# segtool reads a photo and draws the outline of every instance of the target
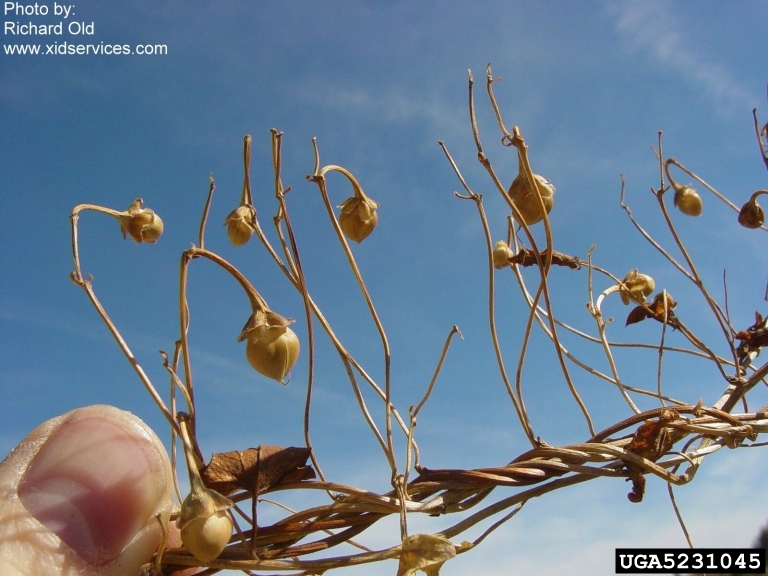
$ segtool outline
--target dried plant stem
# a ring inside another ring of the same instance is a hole
[[[433,390],[439,374],[441,370],[453,338],[456,334],[463,338],[458,326],[454,325],[448,335],[443,346],[441,354],[432,377],[425,393],[423,397],[416,407],[410,406],[409,411],[410,425],[408,429],[407,440],[406,461],[404,479],[406,483],[411,469],[412,459],[412,451],[416,452],[415,464],[417,468],[420,466],[420,459],[418,450],[414,443],[414,433],[417,422],[417,418],[418,414],[430,396]]]
[[[310,418],[315,368],[315,346],[314,327],[311,304],[301,263],[300,255],[288,212],[281,176],[282,156],[281,149],[283,133],[272,128],[272,154],[275,179],[275,195],[279,204],[279,213],[283,217],[276,221],[276,229],[280,232],[279,222],[284,220],[290,241],[291,251],[286,251],[286,258],[290,263],[296,282],[296,288],[300,292],[304,306],[307,328],[308,350],[308,367],[307,388],[304,415],[304,432],[305,444],[310,450],[310,456],[319,476],[322,480],[326,479],[312,445],[310,430]]]
[[[501,377],[515,410],[522,427],[529,441],[535,447],[539,445],[533,432],[532,427],[522,404],[522,399],[518,397],[510,382],[499,344],[497,332],[495,328],[494,283],[494,270],[491,252],[489,267],[489,319],[491,335],[497,362]],[[488,226],[482,206],[482,197],[471,190],[461,173],[458,167],[443,142],[438,142],[443,150],[457,177],[469,195],[465,196],[455,192],[457,198],[474,201],[480,215],[486,241],[486,252],[491,251]]]
[[[186,393],[189,402],[194,406],[194,399],[191,360],[188,339],[188,334],[190,321],[189,316],[189,308],[187,298],[187,283],[189,264],[192,260],[201,257],[208,259],[226,270],[241,286],[246,293],[253,311],[260,310],[265,311],[269,310],[268,305],[244,275],[233,265],[217,254],[208,250],[199,248],[193,246],[182,253],[180,268],[179,302],[180,310],[179,314],[180,324],[180,343],[184,361]],[[205,460],[196,441],[196,422],[190,413],[191,438],[194,450],[201,462]]]
[[[664,345],[669,316],[669,298],[666,290],[662,290],[663,306],[663,318],[662,327],[658,352],[657,375],[657,389],[660,402],[665,405],[662,393],[662,369],[663,363]]]
[[[733,338],[731,328],[725,323],[723,312],[714,301],[706,287],[693,261],[684,244],[680,238],[668,212],[666,205],[663,200],[665,189],[660,189],[655,192],[662,214],[667,225],[690,270],[690,278],[700,291],[713,313],[728,343],[733,355],[734,362],[738,362],[736,351],[733,342]]]
[[[344,362],[348,362],[363,378],[372,388],[381,399],[385,400],[386,396],[384,392],[375,381],[349,352],[336,335],[327,319],[309,294],[308,296],[309,303],[315,316],[318,320],[340,356]],[[257,221],[256,224],[255,232],[264,246],[292,284],[298,290],[298,282],[292,272],[284,265],[267,238]],[[407,434],[408,427],[396,409],[393,408],[393,415],[402,431]],[[356,386],[355,382],[352,387]]]
[[[603,380],[615,386],[620,386],[615,379],[591,366],[569,351],[564,345],[560,344],[561,350],[565,357],[586,372]],[[601,339],[585,333],[555,318],[557,324],[572,333],[590,342],[603,345]],[[533,299],[527,288],[519,267],[512,267],[528,306],[533,306]],[[615,342],[607,340],[609,348],[618,347],[645,348],[657,350],[659,345],[652,344]],[[551,339],[551,334],[548,323],[541,318],[542,315],[547,316],[547,312],[537,305],[536,314],[537,322],[542,331]],[[657,392],[635,387],[622,383],[624,390],[642,395],[658,398]],[[672,347],[663,348],[670,351],[691,354],[708,359],[708,356],[698,351]],[[663,400],[680,405],[686,405],[686,402],[669,397],[663,396]]]
[[[668,178],[672,179],[668,169],[669,164],[677,167],[682,171],[702,185],[715,196],[729,206],[736,212],[739,213],[739,207],[705,181],[674,158],[669,158],[664,161],[664,164]]]
[[[176,399],[176,389],[177,385],[186,399],[186,388],[179,381],[177,371],[181,353],[181,341],[175,342],[173,358],[170,367],[171,372],[170,389],[170,409],[172,414],[178,414]],[[170,457],[174,483],[174,487],[178,502],[182,502],[183,498],[178,478],[177,453],[177,442],[178,436],[175,428],[171,427],[170,450]],[[189,411],[194,411],[194,406],[190,400],[187,402]]]
[[[72,282],[83,289],[102,320],[107,327],[126,358],[134,370],[147,391],[173,429],[178,433],[178,427],[173,416],[132,352],[128,345],[100,302],[96,295],[92,285],[92,276],[83,277],[79,254],[78,233],[79,212],[88,210],[106,214],[117,218],[121,213],[117,211],[91,204],[80,204],[73,209],[71,214],[72,246],[74,265],[74,270],[70,275]]]
[[[681,514],[674,495],[673,486],[670,482],[667,486],[669,497],[679,524],[683,532],[687,542],[690,548],[693,549],[694,545],[691,538]]]
[[[767,170],[768,170],[768,156],[767,154],[761,138],[761,130],[760,128],[756,109],[752,110],[753,115],[755,132],[758,144],[758,147],[764,163]],[[768,138],[768,134],[766,134],[767,139]]]
[[[635,218],[629,206],[625,201],[626,192],[625,185],[625,176],[622,174],[620,175],[621,181],[620,206],[626,213],[632,224],[645,239],[650,244],[655,248],[680,272],[688,278],[693,281],[693,276],[647,232],[639,223]]]
[[[621,187],[620,206],[624,209],[632,223],[645,239],[666,258],[681,273],[696,285],[696,280],[692,274],[679,263],[648,233],[641,226],[634,217],[629,207],[625,202],[625,181],[623,173],[621,176]],[[689,330],[681,323],[680,330],[691,343],[706,354],[708,358],[712,360],[718,368],[723,378],[729,379],[723,367],[723,360],[717,355]],[[735,365],[735,363],[727,363],[731,365]]]
[[[513,146],[517,149],[519,164],[527,179],[531,184],[534,190],[540,212],[543,216],[542,221],[544,227],[546,247],[544,262],[537,260],[541,276],[541,282],[534,297],[534,305],[530,310],[526,332],[526,336],[532,326],[536,306],[540,297],[544,298],[546,308],[549,313],[550,328],[557,358],[566,383],[570,392],[583,414],[590,433],[595,432],[591,417],[571,378],[565,359],[562,353],[556,325],[553,319],[552,308],[547,278],[552,264],[553,239],[551,227],[548,215],[538,183],[531,168],[527,153],[528,148],[518,127],[514,125],[512,134],[506,129],[492,89],[493,82],[497,80],[492,75],[490,63],[486,69],[487,82],[486,84],[489,97],[500,128],[503,134],[502,144]],[[504,193],[503,196],[512,209],[516,219],[520,222],[527,235],[531,236],[527,230],[528,226],[515,206],[508,193]],[[529,339],[525,337],[516,379],[518,387],[518,395],[522,397],[519,389],[523,358]],[[479,144],[479,135],[475,139]],[[477,127],[474,122],[473,128]]]
[[[341,173],[350,181],[356,193],[361,192],[361,188],[355,177],[343,167],[334,165],[326,165],[309,178],[318,185],[327,213],[362,293],[380,337],[383,349],[384,359],[385,385],[384,389],[385,397],[385,419],[387,450],[387,455],[392,472],[393,482],[397,474],[397,466],[392,435],[391,371],[391,354],[388,339],[353,254],[343,233],[332,207],[328,193],[325,175],[333,171]],[[320,159],[315,138],[313,144],[316,158]]]
[[[590,294],[590,304],[588,308],[596,322],[599,336],[606,357],[609,363],[613,377],[623,397],[629,406],[636,414],[641,412],[629,396],[618,373],[618,369],[614,360],[612,351],[608,343],[606,335],[606,325],[603,317],[601,308],[602,302],[607,296],[620,290],[620,285],[616,284],[601,293],[598,297],[596,301],[592,301],[592,294]]]
[[[209,174],[209,190],[201,219],[200,228],[199,226],[198,242],[200,247],[204,249],[204,237],[207,220],[209,213],[213,195],[216,188],[215,181],[212,174]]]

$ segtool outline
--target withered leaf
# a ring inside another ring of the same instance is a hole
[[[261,493],[279,484],[311,479],[315,478],[315,471],[306,462],[310,455],[310,449],[302,447],[259,446],[242,451],[234,451],[213,454],[210,462],[199,471],[205,486],[225,495],[229,495],[238,489]]]
[[[517,254],[508,259],[511,264],[518,264],[525,267],[531,266],[537,264],[536,254],[533,250],[526,248],[522,248]],[[552,251],[552,265],[565,266],[574,269],[581,269],[581,263],[577,257],[572,256],[556,251]],[[538,255],[543,263],[547,253],[544,251]]]
[[[672,310],[677,306],[676,302],[667,292],[666,297],[666,315],[665,313],[665,304],[664,291],[656,295],[651,303],[646,306],[641,305],[634,308],[628,315],[625,326],[640,322],[647,318],[652,318],[663,323],[666,316],[667,324],[675,328],[679,327],[679,322]]]
[[[657,420],[648,420],[636,430],[626,450],[653,462],[655,462],[670,450],[676,441],[680,439],[681,433],[667,427],[669,423],[679,418],[679,413],[671,409],[664,409]],[[645,481],[642,468],[628,461],[624,461],[629,471],[629,477],[634,487],[628,495],[629,500],[635,503],[641,502],[645,491]]]
[[[625,327],[642,321],[650,316],[647,310],[642,306],[637,306],[631,310],[627,317]]]
[[[735,336],[740,342],[737,351],[740,363],[744,364],[752,353],[755,357],[763,347],[768,346],[768,322],[765,321],[760,313],[755,311],[755,323],[745,330],[738,332]]]
[[[649,420],[642,424],[635,432],[631,441],[627,446],[626,450],[654,462],[666,453],[671,448],[674,443],[675,438],[671,430],[666,429],[667,425],[671,422],[679,418],[679,414],[675,411],[670,409],[664,409],[657,420]]]

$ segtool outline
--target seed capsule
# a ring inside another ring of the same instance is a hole
[[[163,224],[162,219],[149,208],[143,208],[143,199],[137,198],[129,208],[118,217],[122,233],[124,238],[129,234],[134,241],[140,243],[144,242],[154,244],[163,233]]]
[[[496,242],[496,246],[493,252],[493,258],[494,268],[501,269],[509,266],[509,258],[512,258],[514,254],[505,241],[501,240]]]
[[[703,203],[701,198],[695,190],[689,186],[683,186],[675,185],[674,205],[684,214],[691,216],[701,216]]]
[[[764,212],[762,208],[757,201],[756,195],[753,195],[748,202],[743,205],[738,216],[738,222],[744,227],[752,229],[760,228],[764,223],[765,219]]]
[[[285,378],[297,361],[300,349],[300,342],[295,333],[288,327],[293,321],[271,311],[266,312],[257,311],[251,317],[244,327],[237,341],[247,340],[246,349],[246,357],[253,368],[264,376],[285,384]]]
[[[625,277],[622,281],[623,286],[619,286],[619,294],[624,305],[628,305],[632,300],[643,304],[646,300],[646,297],[650,295],[655,289],[655,282],[653,278],[645,274],[639,273],[637,269],[632,269]]]
[[[380,205],[366,196],[361,194],[353,196],[345,200],[339,207],[341,211],[339,219],[339,224],[345,236],[355,242],[359,243],[369,236],[376,226],[378,220],[378,216],[376,210]]]
[[[237,247],[244,245],[251,239],[255,225],[256,210],[252,206],[245,204],[237,208],[228,215],[224,223],[227,228],[227,234],[230,242]]]
[[[520,165],[518,174],[512,183],[509,189],[509,195],[520,212],[525,223],[530,226],[542,220],[544,216],[540,208],[536,192],[534,188],[524,174],[522,165]],[[551,210],[554,203],[554,194],[556,190],[550,180],[538,174],[534,174],[542,199],[547,215]]]
[[[177,522],[182,542],[187,550],[194,555],[196,559],[202,563],[209,562],[219,556],[228,543],[232,534],[233,523],[228,510],[234,505],[229,499],[216,492],[205,487],[200,483],[194,487],[182,504],[180,515]]]

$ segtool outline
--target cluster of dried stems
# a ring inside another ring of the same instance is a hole
[[[382,386],[352,356],[315,303],[306,284],[281,177],[281,133],[272,129],[274,185],[278,208],[274,221],[280,247],[273,247],[257,221],[250,190],[250,136],[245,138],[245,179],[240,208],[230,216],[230,240],[242,244],[254,233],[301,297],[306,312],[308,373],[302,457],[271,469],[264,454],[286,455],[290,448],[258,447],[246,459],[243,452],[228,453],[241,460],[242,469],[227,480],[208,471],[197,438],[196,409],[188,335],[187,281],[190,264],[202,257],[222,267],[243,287],[256,316],[284,331],[289,322],[271,311],[259,293],[237,268],[205,246],[205,225],[215,186],[212,176],[196,245],[181,253],[179,295],[180,337],[170,358],[164,355],[170,379],[170,404],[166,404],[97,299],[89,276],[83,276],[78,251],[77,221],[81,210],[96,210],[117,218],[134,239],[154,242],[151,225],[160,221],[138,201],[125,213],[91,205],[78,205],[72,212],[73,281],[83,288],[172,429],[172,464],[176,472],[176,445],[183,447],[193,492],[218,488],[208,515],[225,516],[229,531],[213,558],[184,548],[159,551],[144,572],[159,574],[190,566],[206,566],[205,575],[225,569],[319,574],[331,569],[400,557],[399,574],[408,575],[419,569],[435,574],[446,559],[476,547],[486,536],[517,513],[528,500],[558,489],[605,476],[632,480],[631,501],[641,501],[647,473],[665,480],[674,507],[673,486],[691,482],[704,457],[724,447],[754,446],[757,433],[768,431],[768,412],[749,412],[745,395],[768,375],[768,363],[757,366],[752,362],[768,339],[768,324],[759,315],[754,326],[738,331],[707,289],[670,216],[664,194],[673,187],[676,203],[684,213],[696,214],[696,198],[673,181],[668,168],[677,167],[738,212],[739,208],[674,159],[664,159],[659,137],[660,187],[654,191],[662,216],[684,261],[678,261],[641,226],[625,203],[622,180],[621,206],[638,232],[699,290],[721,329],[730,352],[727,358],[716,354],[673,313],[674,299],[663,289],[651,303],[644,300],[653,290],[653,280],[633,270],[624,280],[593,264],[591,252],[586,260],[555,251],[549,217],[552,190],[544,190],[547,181],[533,173],[520,129],[506,129],[493,92],[494,78],[487,67],[487,91],[502,135],[502,145],[516,149],[520,170],[518,178],[530,184],[529,208],[540,215],[533,220],[521,211],[521,199],[502,185],[483,150],[475,116],[472,78],[469,74],[469,112],[479,159],[511,211],[502,263],[494,247],[481,196],[471,190],[442,141],[440,145],[466,193],[455,196],[475,203],[487,245],[490,330],[500,375],[531,449],[498,467],[468,470],[423,468],[414,433],[418,415],[430,396],[457,327],[451,328],[433,377],[421,401],[403,415],[391,403],[390,349],[385,331],[328,195],[326,174],[335,170],[349,179],[357,196],[353,200],[375,217],[376,204],[366,197],[354,176],[339,165],[321,166],[315,141],[315,168],[307,179],[317,185],[333,227],[379,333],[385,362]],[[360,408],[391,469],[391,492],[381,494],[327,480],[312,447],[310,432],[316,322],[336,348]],[[524,401],[522,373],[534,323],[549,337],[566,383],[592,434],[586,441],[562,447],[549,446],[536,435]],[[601,310],[602,301],[613,292],[636,304],[633,321],[652,319],[660,323],[660,342],[636,346],[658,349],[659,377],[655,389],[636,388],[622,382]],[[661,393],[661,359],[667,353],[689,353],[710,360],[723,377],[725,391],[712,406],[678,400]],[[514,369],[508,369],[496,329],[494,277],[500,266],[513,271],[528,307],[523,343]],[[596,337],[559,321],[553,311],[548,279],[552,265],[587,269],[590,300],[587,309],[595,321]],[[569,373],[576,367],[617,388],[633,415],[599,432]],[[268,492],[314,490],[326,492],[327,503],[302,511],[287,510],[284,519],[266,527],[257,524],[257,504]],[[370,550],[352,539],[390,514],[400,516],[400,544],[384,550]],[[605,374],[571,354],[561,343],[561,331],[571,332],[601,348],[611,369]],[[461,521],[433,535],[409,535],[408,518],[414,514],[442,515],[463,512]],[[362,387],[368,386],[380,398],[384,424],[381,430],[364,398]],[[451,540],[488,518],[490,524],[474,541],[453,545]],[[665,346],[666,327],[670,326],[691,344],[688,349]],[[594,273],[608,276],[612,286],[594,299],[592,288]],[[660,406],[642,412],[631,398],[637,395],[656,398]],[[483,500],[500,485],[513,490],[511,495],[489,504]],[[396,433],[406,438],[406,453],[401,467],[393,438]],[[520,268],[535,264],[538,278],[532,288]],[[537,220],[543,224],[543,246],[528,226]],[[326,553],[343,543],[355,547],[354,552]],[[757,191],[750,200],[757,217],[763,217],[755,198],[766,191]],[[763,160],[768,165],[755,113],[755,126]],[[752,228],[762,227],[762,219],[752,220]],[[183,400],[183,412],[178,408],[177,390]],[[742,402],[743,413],[731,413]]]

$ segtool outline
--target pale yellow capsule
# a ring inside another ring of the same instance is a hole
[[[542,220],[544,216],[542,212],[534,189],[528,180],[524,175],[521,169],[518,175],[511,184],[509,191],[509,195],[521,214],[525,223],[530,226]],[[542,199],[547,214],[551,211],[554,203],[554,194],[556,190],[549,179],[537,174],[534,174]]]
[[[233,504],[229,499],[214,491],[197,484],[183,501],[177,525],[179,529],[182,542],[187,550],[201,563],[206,563],[218,557],[229,542],[233,527],[233,523],[228,510]]]
[[[702,212],[703,203],[699,194],[690,186],[675,186],[674,205],[684,214],[691,216],[700,216]]]
[[[300,341],[294,332],[288,327],[293,321],[271,311],[265,312],[259,311],[254,313],[244,327],[237,341],[246,340],[246,357],[253,368],[264,376],[285,384],[285,379],[297,361],[300,350]]]
[[[241,205],[230,213],[223,224],[227,227],[228,238],[233,245],[237,247],[244,245],[251,239],[255,225],[255,210],[252,206],[246,205]]]
[[[371,234],[378,222],[378,216],[376,209],[380,206],[376,202],[365,196],[352,196],[344,201],[339,207],[341,211],[339,218],[339,224],[344,235],[351,240],[360,243]]]
[[[632,301],[641,303],[645,302],[647,297],[655,290],[655,280],[650,276],[645,274],[639,273],[637,269],[632,269],[625,277],[622,281],[623,286],[620,286],[619,293],[623,304],[627,305]]]
[[[496,244],[493,254],[493,258],[494,268],[501,269],[509,266],[509,259],[513,257],[513,252],[505,241],[499,240]]]
[[[137,198],[128,209],[119,216],[120,227],[124,238],[127,234],[135,241],[139,243],[147,243],[154,244],[163,233],[163,221],[154,211],[148,208],[143,208],[143,199]]]

